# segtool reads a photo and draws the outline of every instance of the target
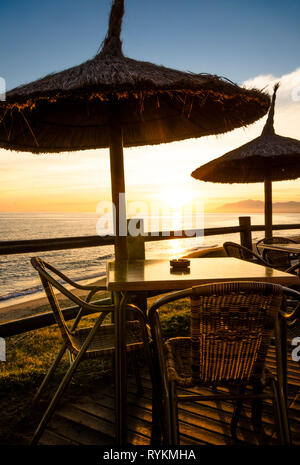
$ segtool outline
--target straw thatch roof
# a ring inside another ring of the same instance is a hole
[[[295,179],[300,176],[300,141],[290,138],[277,135],[274,130],[274,113],[276,94],[279,84],[275,85],[270,109],[267,120],[261,135],[257,138],[228,153],[201,166],[194,171],[191,175],[195,178],[204,181],[219,183],[243,183],[262,182],[266,179],[277,181]]]
[[[109,147],[110,110],[112,102],[117,102],[119,115],[123,129],[123,144],[128,147],[163,143],[214,134],[224,133],[235,128],[251,124],[267,112],[270,101],[268,95],[255,89],[249,90],[242,88],[223,78],[207,74],[195,74],[183,72],[128,58],[123,55],[120,37],[124,4],[124,0],[114,0],[110,18],[109,29],[101,50],[94,58],[78,66],[48,76],[8,92],[6,102],[0,102],[0,147],[23,151],[38,152],[55,152]]]

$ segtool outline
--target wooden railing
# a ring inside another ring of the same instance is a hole
[[[114,244],[114,236],[108,236],[104,237],[96,236],[83,236],[79,237],[46,239],[7,241],[0,241],[0,255],[21,254],[60,250],[76,249],[88,247],[96,247]],[[252,232],[265,231],[264,225],[251,225],[251,221],[250,217],[239,217],[239,225],[235,226],[212,228],[186,230],[179,236],[177,231],[165,231],[153,232],[143,236],[143,241],[148,242],[177,239],[191,238],[196,235],[205,237],[212,236],[240,233],[240,243],[248,248],[252,248]],[[52,312],[47,312],[7,322],[0,324],[0,337],[3,338],[51,325],[55,323]],[[284,224],[272,226],[274,231],[300,229],[300,224]],[[64,310],[66,320],[74,318],[78,307],[71,307]],[[108,302],[105,299],[100,302]]]
[[[114,236],[107,236],[103,237],[97,236],[86,236],[82,237],[61,238],[49,239],[38,239],[28,240],[6,241],[0,241],[0,255],[20,254],[38,252],[61,250],[74,249],[112,245],[114,244]],[[241,226],[235,226],[233,227],[210,228],[203,230],[198,230],[194,229],[183,231],[179,237],[178,231],[168,231],[152,232],[151,234],[144,236],[144,241],[149,242],[166,240],[190,238],[197,235],[211,236],[242,232],[245,229]]]
[[[0,241],[0,255],[5,255],[31,253],[49,251],[75,249],[90,247],[96,247],[110,245],[114,245],[114,236],[107,236],[103,237],[97,236],[81,236],[79,237],[74,237],[43,239],[22,240],[10,241]],[[251,225],[250,217],[239,217],[239,225],[235,226],[199,229],[193,229],[182,231],[181,235],[178,235],[178,231],[166,231],[152,232],[144,236],[144,241],[149,242],[166,240],[190,238],[197,235],[205,237],[230,234],[235,233],[240,233],[240,241],[242,245],[249,246],[249,240],[252,232],[262,231],[266,230],[264,225]],[[283,224],[279,225],[273,225],[273,230],[285,230],[300,229],[300,224]]]

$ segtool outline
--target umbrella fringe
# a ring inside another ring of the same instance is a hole
[[[33,137],[35,143],[38,148],[39,146],[39,144],[33,130],[32,129],[29,123],[22,110],[20,110],[20,114],[21,114],[27,126]]]

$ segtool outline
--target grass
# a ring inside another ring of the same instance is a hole
[[[42,401],[38,406],[33,407],[32,402],[35,393],[42,381],[61,345],[61,335],[56,325],[27,333],[6,338],[7,348],[7,362],[0,362],[0,445],[9,444],[28,444],[33,432],[39,421],[51,396],[69,365],[67,354],[63,359],[47,389],[47,400]],[[70,385],[65,394],[69,399],[89,391],[100,382],[111,383],[111,359],[109,357],[102,360],[86,360],[81,363],[75,373]],[[186,304],[182,301],[167,305],[161,311],[162,333],[167,337],[172,337],[178,335],[187,335],[189,331],[189,316]],[[95,320],[95,315],[91,315],[84,318],[84,325],[91,326]]]

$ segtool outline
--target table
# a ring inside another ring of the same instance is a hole
[[[230,257],[221,257],[219,258],[198,258],[190,260],[190,269],[184,272],[178,271],[173,272],[170,268],[169,260],[121,260],[117,262],[113,260],[107,262],[107,290],[113,292],[116,307],[115,318],[115,333],[116,355],[115,359],[116,379],[116,400],[115,407],[116,413],[117,443],[123,445],[127,443],[127,416],[126,412],[127,382],[126,352],[125,341],[125,313],[124,309],[131,292],[144,291],[160,291],[179,290],[206,283],[222,281],[262,281],[281,284],[287,286],[300,283],[299,277],[275,269],[266,267],[250,262]]]

